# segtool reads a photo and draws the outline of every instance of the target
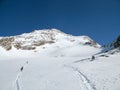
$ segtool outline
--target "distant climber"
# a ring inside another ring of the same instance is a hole
[[[95,56],[92,56],[91,60],[92,62],[95,58]]]
[[[22,71],[23,69],[23,65],[20,70]]]

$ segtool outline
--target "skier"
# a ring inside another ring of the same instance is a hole
[[[23,65],[21,68],[21,73],[23,69]]]
[[[92,62],[95,58],[95,56],[92,56],[91,60]]]

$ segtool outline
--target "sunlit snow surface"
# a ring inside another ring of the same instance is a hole
[[[83,39],[83,37],[65,36],[62,34],[60,34],[56,36],[56,42],[53,44],[46,44],[42,46],[38,47],[37,46],[35,50],[17,50],[17,49],[13,47],[10,51],[7,51],[1,47],[0,48],[0,90],[120,90],[120,52],[114,53],[111,52],[98,54],[101,50],[99,45],[98,44],[98,48],[88,45],[83,45],[85,44],[83,43],[88,41],[88,39]],[[94,60],[91,59],[93,55],[96,56]],[[28,34],[25,34],[21,35],[27,37]],[[36,37],[36,32],[38,35],[38,31],[34,31]],[[21,41],[23,39],[16,39]],[[28,40],[27,44],[30,41]],[[75,40],[74,42],[72,41]]]
[[[43,49],[42,54],[40,51],[36,52],[30,51],[22,51],[16,50],[14,49],[8,52],[7,52],[2,49],[1,50],[2,54],[1,52],[0,65],[0,90],[119,90],[120,88],[120,54],[118,53],[111,55],[113,54],[108,54],[108,57],[103,57],[99,55],[96,55],[96,59],[92,61],[91,60],[91,55],[92,55],[100,51],[99,49],[94,48],[87,46],[84,48],[76,46],[72,48],[75,50],[73,54],[72,49],[71,47],[69,50],[69,47],[65,49],[59,51],[55,50],[55,52],[52,48],[48,50]],[[21,67],[23,67],[23,69],[21,72]],[[77,50],[77,48],[79,49],[81,50]],[[62,54],[62,55],[59,54],[63,53]],[[65,54],[68,53],[70,54]],[[9,56],[4,56],[7,55]]]

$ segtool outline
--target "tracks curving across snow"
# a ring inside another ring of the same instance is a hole
[[[19,73],[16,78],[15,83],[16,85],[16,89],[14,90],[20,90],[20,86],[19,81],[20,73]]]
[[[19,80],[21,76],[23,69],[27,66],[28,62],[28,60],[20,69],[19,73],[18,74],[16,77],[14,84],[15,84],[15,90],[21,90],[21,86]]]
[[[88,76],[86,76],[77,68],[71,66],[65,65],[65,67],[70,68],[78,73],[78,74],[82,81],[84,85],[87,89],[88,90],[97,90],[95,87],[90,81],[87,77]]]

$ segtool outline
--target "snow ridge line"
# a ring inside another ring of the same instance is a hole
[[[79,75],[82,80],[82,81],[87,89],[90,90],[97,90],[95,87],[85,75],[79,70],[77,70],[79,69],[71,66],[67,66],[67,67],[72,69],[77,72],[78,72]],[[66,66],[66,65],[65,64],[65,66]]]

